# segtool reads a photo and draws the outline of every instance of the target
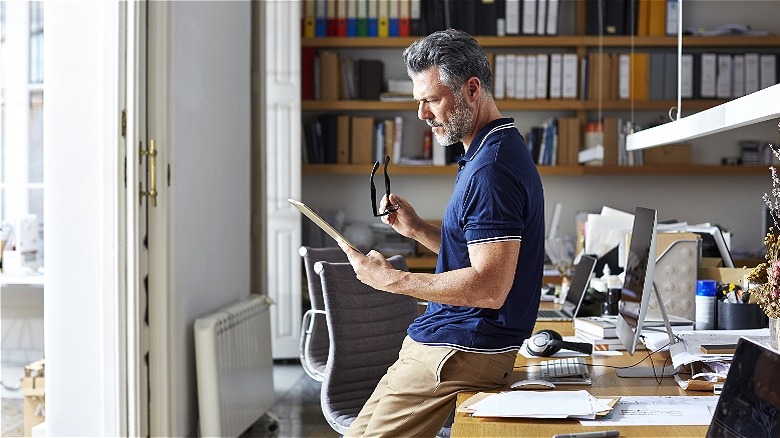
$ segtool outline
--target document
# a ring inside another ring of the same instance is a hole
[[[514,417],[537,418],[561,418],[578,417],[595,418],[597,414],[611,409],[607,401],[593,397],[589,392],[584,390],[574,391],[557,391],[512,391],[493,394],[469,406],[473,416],[480,417]]]
[[[608,418],[589,420],[581,420],[580,424],[584,426],[609,426],[613,427],[626,426],[692,425],[709,425],[711,421],[719,396],[623,396],[612,409],[612,414]]]
[[[694,362],[706,362],[728,360],[732,358],[733,354],[706,354],[701,351],[701,344],[713,344],[720,345],[737,343],[740,337],[747,337],[759,343],[769,343],[769,335],[767,327],[762,329],[736,330],[727,331],[719,330],[673,331],[682,341],[671,345],[669,349],[672,359],[672,363],[675,368]],[[644,332],[645,344],[649,350],[659,349],[668,343],[668,335],[664,332]]]

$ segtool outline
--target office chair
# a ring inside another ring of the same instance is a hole
[[[317,262],[314,270],[320,275],[330,342],[329,355],[321,390],[321,407],[326,420],[336,432],[343,435],[356,417],[386,371],[397,359],[407,328],[418,314],[416,298],[379,291],[359,281],[349,263]],[[397,269],[408,270],[403,256],[393,256],[387,260]]]
[[[302,325],[299,344],[299,355],[302,366],[307,375],[317,381],[322,381],[328,357],[329,343],[328,329],[326,323],[321,281],[320,277],[314,270],[315,263],[319,261],[334,262],[348,262],[347,255],[338,247],[332,247],[316,248],[303,246],[299,249],[299,253],[303,259],[307,280],[311,309],[306,311],[302,319]]]

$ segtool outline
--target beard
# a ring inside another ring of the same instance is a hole
[[[449,146],[458,142],[473,129],[475,116],[473,111],[468,105],[464,96],[459,93],[454,93],[455,99],[455,104],[452,112],[447,120],[443,122],[427,121],[428,125],[433,128],[438,127],[442,127],[444,132],[440,134],[436,131],[432,131],[438,143],[443,146]]]

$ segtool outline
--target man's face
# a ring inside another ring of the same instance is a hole
[[[414,98],[418,101],[418,117],[429,125],[438,143],[444,146],[448,146],[461,140],[472,131],[474,124],[474,112],[468,104],[464,95],[465,86],[455,93],[448,87],[439,82],[438,68],[434,67],[412,77]]]

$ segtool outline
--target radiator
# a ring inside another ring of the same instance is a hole
[[[195,320],[194,327],[200,436],[238,436],[250,427],[271,408],[275,400],[273,381],[273,365],[271,343],[269,305],[265,297],[254,295]]]

